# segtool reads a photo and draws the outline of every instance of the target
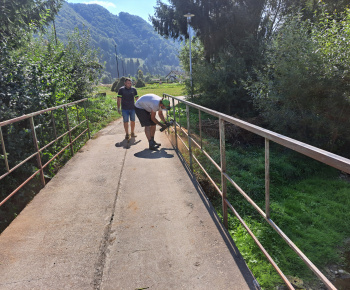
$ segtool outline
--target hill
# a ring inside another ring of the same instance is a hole
[[[105,76],[111,80],[117,78],[117,73],[116,50],[117,50],[118,60],[119,75],[136,75],[139,68],[146,74],[148,72],[154,75],[157,74],[162,75],[166,74],[172,70],[179,69],[178,51],[180,44],[162,37],[156,33],[151,25],[140,17],[122,12],[117,15],[113,15],[106,9],[99,5],[93,4],[74,4],[65,2],[55,20],[55,24],[58,38],[62,41],[65,42],[69,33],[73,32],[76,26],[80,30],[89,29],[91,35],[93,47],[100,49],[102,56],[102,61],[106,63]]]

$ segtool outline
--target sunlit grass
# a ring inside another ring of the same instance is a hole
[[[158,83],[156,84],[146,84],[146,86],[142,88],[136,88],[139,96],[146,95],[144,94],[152,93],[161,96],[165,93],[174,96],[180,96],[184,95],[185,84],[173,83],[164,83],[160,84]],[[115,92],[111,92],[111,86],[97,86],[96,89],[98,93],[106,93],[106,95],[112,97],[112,98],[116,98],[116,94]]]

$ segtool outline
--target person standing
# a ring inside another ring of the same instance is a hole
[[[130,78],[126,78],[123,86],[118,91],[117,97],[118,97],[117,103],[118,113],[121,113],[120,107],[122,109],[122,113],[125,132],[125,139],[130,139],[129,130],[129,120],[130,118],[131,137],[137,137],[134,132],[135,126],[135,99],[137,102],[138,96],[137,91],[133,86],[132,88],[132,83]]]
[[[157,124],[164,129],[170,125],[166,121],[163,114],[162,109],[170,109],[170,103],[168,99],[163,99],[159,96],[154,94],[147,94],[140,97],[135,104],[135,111],[138,118],[140,122],[142,127],[145,127],[145,134],[148,140],[149,144],[149,150],[157,150],[161,144],[156,142],[154,139]],[[156,118],[157,112],[159,117],[164,123],[159,122]]]

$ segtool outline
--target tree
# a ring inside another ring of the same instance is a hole
[[[323,13],[316,15],[320,22],[312,23],[308,21],[302,21],[303,16],[289,18],[274,37],[272,42],[268,44],[265,54],[266,63],[263,70],[258,73],[258,79],[249,85],[249,90],[254,98],[254,103],[271,128],[276,131],[333,152],[339,152],[343,156],[350,155],[350,122],[348,117],[350,113],[350,96],[349,92],[350,68],[350,59],[348,51],[348,40],[350,36],[350,10],[343,14],[331,14]],[[337,22],[333,19],[342,19]]]
[[[145,80],[144,79],[143,71],[142,70],[138,70],[138,74],[137,78],[141,80]]]
[[[14,45],[17,43],[21,42],[25,32],[42,30],[49,22],[53,20],[55,16],[58,12],[64,0],[14,0],[8,1],[4,0],[0,0],[0,46],[9,45]]]

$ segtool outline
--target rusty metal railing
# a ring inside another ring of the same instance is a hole
[[[218,192],[222,198],[223,224],[228,229],[228,207],[232,211],[250,235],[277,272],[289,289],[295,289],[259,241],[227,198],[227,181],[231,183],[238,191],[287,243],[303,261],[325,285],[329,289],[337,290],[336,288],[322,273],[273,221],[270,216],[270,141],[274,142],[328,165],[350,174],[350,160],[335,154],[328,152],[307,144],[276,133],[235,118],[181,99],[167,94],[162,95],[172,100],[172,104],[174,123],[174,127],[172,130],[175,135],[175,145],[178,149],[178,140],[180,140],[189,153],[189,166],[193,172],[193,161],[196,162]],[[265,139],[265,211],[258,206],[248,195],[226,172],[225,133],[225,122],[233,124],[239,127],[262,137]],[[202,142],[201,111],[219,119],[220,153],[220,165],[203,149]],[[193,153],[193,146],[197,147],[210,161],[221,174],[221,190],[209,174]],[[192,136],[192,129],[190,126],[190,107],[197,109],[199,118],[200,144],[198,144]],[[186,105],[187,130],[183,129],[180,123],[181,113],[176,119],[175,104],[182,103]],[[178,133],[178,129],[187,136],[187,142],[184,141]]]
[[[73,144],[76,141],[87,132],[89,139],[91,139],[86,106],[87,98],[78,101],[54,107],[28,114],[12,119],[6,121],[0,122],[0,141],[6,169],[6,172],[0,176],[0,181],[33,158],[35,157],[38,169],[34,173],[3,199],[0,203],[0,207],[14,195],[39,173],[42,186],[44,187],[45,185],[44,169],[63,152],[69,147],[72,155],[74,155]],[[11,168],[10,167],[7,155],[4,136],[2,128],[8,125],[10,125],[27,120],[30,122],[30,129],[33,142],[34,153]],[[35,124],[34,121],[34,117],[44,114],[50,112],[51,114],[52,127],[54,134],[54,139],[44,146],[40,148],[40,143],[37,137]],[[43,165],[42,161],[42,154],[44,150],[66,136],[67,134],[69,138],[69,143],[65,146]],[[64,111],[66,128],[64,133],[59,136],[57,134],[55,119],[53,112],[59,109],[63,109]],[[72,128],[70,128],[72,123],[69,119],[68,108],[73,107],[75,106],[77,113],[77,118],[78,124]],[[72,132],[86,123],[86,128],[74,139],[72,139]],[[81,102],[84,107],[85,119],[80,121],[78,106]]]

